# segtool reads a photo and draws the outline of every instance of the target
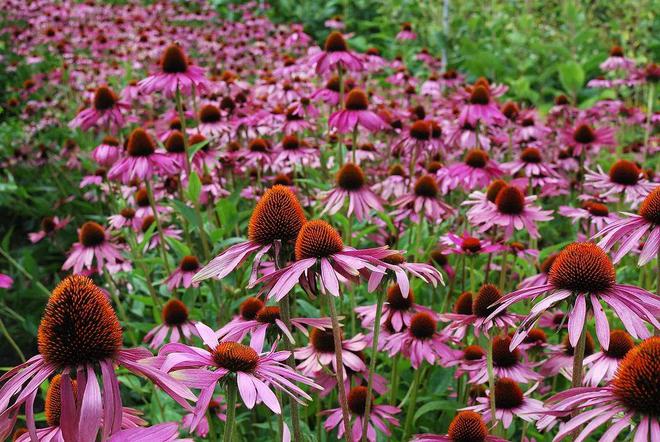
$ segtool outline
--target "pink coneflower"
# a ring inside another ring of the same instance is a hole
[[[621,362],[630,350],[634,348],[635,344],[629,334],[622,330],[612,330],[610,333],[610,344],[608,349],[604,349],[585,358],[584,363],[585,366],[590,366],[586,372],[583,382],[586,385],[596,387],[603,381],[609,382],[614,377],[620,362]]]
[[[388,170],[388,176],[372,186],[375,191],[380,194],[383,199],[388,200],[391,198],[398,198],[403,196],[406,192],[408,188],[408,180],[404,168],[399,164],[395,164]]]
[[[309,66],[314,66],[317,74],[323,74],[337,68],[355,72],[360,71],[364,69],[362,59],[349,50],[346,42],[343,36],[340,32],[334,31],[327,36],[324,46],[324,50],[312,55],[308,60]]]
[[[615,244],[620,242],[620,246],[613,258],[614,263],[618,262],[635,247],[644,236],[648,233],[638,261],[638,265],[645,265],[660,253],[660,186],[656,186],[646,197],[641,204],[637,214],[625,213],[629,217],[610,223],[594,236],[602,238],[598,245],[608,252]]]
[[[408,155],[413,155],[413,160],[420,160],[420,153],[432,153],[431,144],[432,146],[431,139],[432,127],[430,121],[422,120],[416,121],[410,126],[406,135],[402,136],[394,147],[394,152],[401,153]]]
[[[362,320],[361,325],[365,328],[370,328],[389,323],[395,332],[399,332],[405,327],[410,327],[411,320],[414,315],[419,312],[424,312],[430,315],[433,319],[437,321],[439,315],[431,309],[416,303],[412,290],[405,296],[402,295],[401,290],[398,284],[393,284],[388,288],[385,302],[382,309],[381,324],[375,325],[377,305],[371,305],[360,307],[356,307],[355,311]]]
[[[254,209],[248,225],[248,241],[241,242],[232,246],[213,259],[193,277],[192,282],[198,282],[212,277],[217,279],[221,279],[228,275],[246,259],[247,255],[255,252],[251,281],[256,280],[261,258],[273,248],[275,253],[279,255],[281,246],[291,243],[295,240],[306,219],[305,215],[296,196],[288,187],[281,185],[276,185],[267,190]]]
[[[345,24],[340,16],[334,16],[324,22],[324,26],[328,28],[335,29],[343,29],[345,28]]]
[[[78,242],[73,245],[68,257],[62,267],[63,270],[72,269],[74,274],[78,274],[84,269],[97,270],[100,274],[106,264],[113,264],[117,261],[122,259],[121,254],[117,246],[110,242],[110,236],[101,225],[92,221],[88,221],[78,231]],[[96,259],[96,267],[91,266],[95,257]]]
[[[483,83],[476,83],[471,89],[467,103],[464,104],[459,117],[459,124],[466,122],[475,127],[479,123],[486,125],[490,125],[503,123],[505,119],[496,102],[493,100],[489,86]]]
[[[52,236],[55,232],[64,228],[70,222],[70,218],[68,217],[61,219],[57,216],[49,217],[44,217],[41,222],[41,229],[37,232],[33,232],[28,234],[29,239],[31,243],[36,243],[48,236]]]
[[[95,91],[93,99],[93,107],[82,110],[69,124],[70,129],[79,127],[85,131],[93,127],[98,127],[102,129],[117,130],[123,127],[125,123],[125,119],[122,113],[129,109],[130,105],[120,100],[112,90],[106,86],[101,86]]]
[[[175,343],[179,342],[182,338],[185,340],[190,340],[192,336],[199,336],[196,327],[197,321],[189,320],[189,312],[184,303],[176,299],[171,299],[162,307],[162,323],[151,330],[144,337],[143,342],[148,343],[150,348],[155,349],[160,348],[169,336],[168,342]]]
[[[119,140],[111,136],[105,136],[100,144],[91,153],[92,158],[102,167],[110,167],[121,157],[121,149]]]
[[[466,330],[470,325],[474,326],[475,337],[488,332],[491,328],[496,327],[502,329],[509,327],[514,327],[521,316],[503,311],[497,313],[499,314],[491,318],[490,316],[494,309],[489,307],[503,296],[500,291],[494,284],[484,284],[474,297],[471,292],[464,292],[458,298],[455,304],[453,313],[449,313],[440,315],[441,320],[450,322],[446,330],[450,333],[455,330],[454,335],[460,339],[465,336]]]
[[[608,127],[601,127],[595,128],[585,121],[582,120],[575,123],[574,127],[570,127],[563,133],[563,141],[573,148],[573,154],[577,156],[581,156],[583,151],[592,150],[607,146],[614,146],[616,143],[615,136],[615,129]]]
[[[608,58],[598,66],[604,71],[615,71],[619,70],[630,71],[635,68],[635,61],[624,56],[623,49],[619,46],[613,46],[610,50]]]
[[[489,431],[480,414],[470,411],[459,411],[450,424],[447,435],[423,434],[419,434],[414,436],[411,442],[503,442],[507,440],[495,436],[489,435]]]
[[[520,141],[533,143],[546,138],[553,131],[542,124],[537,111],[533,109],[527,109],[515,116],[518,118],[520,126],[516,129],[515,138]],[[511,119],[511,114],[507,115],[507,109],[505,105],[502,109],[503,114],[509,119]]]
[[[660,313],[660,301],[652,294],[638,287],[616,283],[616,272],[607,254],[599,247],[592,243],[571,243],[561,251],[550,269],[547,284],[524,288],[510,293],[496,301],[497,307],[491,317],[515,303],[525,299],[533,299],[546,292],[551,293],[531,308],[530,313],[518,327],[511,343],[513,349],[520,343],[543,312],[566,299],[572,307],[568,315],[568,328],[571,346],[576,346],[583,330],[588,310],[592,311],[595,320],[597,336],[602,347],[607,350],[609,343],[609,323],[600,302],[603,301],[614,310],[623,323],[626,330],[635,338],[647,338],[651,335],[645,326],[644,321],[651,323],[655,328],[660,328],[657,318]],[[591,303],[591,309],[587,308],[587,301]]]
[[[113,180],[118,179],[127,185],[132,179],[146,180],[150,179],[155,172],[160,172],[166,174],[173,174],[177,172],[173,162],[166,154],[156,152],[156,147],[152,138],[143,128],[136,128],[130,134],[127,145],[127,155],[117,161],[107,173],[108,178]]]
[[[191,442],[191,438],[179,439],[179,424],[174,422],[170,422],[166,423],[162,423],[147,427],[138,427],[125,429],[118,432],[111,436],[108,442],[148,442],[152,441],[165,442]]]
[[[313,328],[310,332],[308,345],[304,347],[296,349],[294,353],[295,358],[303,361],[296,368],[306,375],[311,376],[315,376],[325,368],[331,368],[332,372],[336,373],[338,369],[335,354],[335,343],[332,331]],[[345,339],[341,338],[341,348],[343,377],[345,380],[347,371],[361,372],[367,370],[367,366],[358,354],[367,347],[367,342],[365,338],[362,334],[358,334],[350,339]]]
[[[436,224],[455,212],[452,207],[440,200],[440,192],[435,177],[431,175],[425,175],[417,179],[411,193],[409,193],[397,199],[393,204],[399,208],[392,212],[393,217],[397,220],[409,219],[415,223],[421,222],[421,216],[425,217],[430,223]]]
[[[223,422],[226,422],[227,417],[225,413],[227,408],[226,401],[223,395],[217,395],[210,400],[208,408],[208,412]],[[209,424],[206,414],[201,420],[194,431],[195,435],[204,438],[209,434]],[[185,414],[182,419],[182,427],[190,430],[193,421],[195,416],[191,413]]]
[[[540,271],[538,275],[531,276],[523,280],[519,285],[520,288],[524,288],[547,284],[549,272],[557,257],[559,253],[554,253],[549,255],[540,263],[539,268]]]
[[[305,119],[305,115],[301,115],[297,110],[297,106],[290,106],[286,111],[284,121],[281,127],[281,131],[286,134],[305,131],[314,129],[314,125],[310,120]]]
[[[0,288],[5,289],[10,289],[13,285],[13,278],[10,276],[3,273],[0,273]]]
[[[339,77],[335,75],[329,78],[323,87],[315,91],[310,98],[313,100],[320,100],[331,106],[337,106],[340,101],[340,84]],[[355,83],[351,78],[344,80],[344,91],[346,94],[355,87]]]
[[[299,402],[313,399],[293,382],[297,382],[320,389],[311,379],[297,373],[283,362],[288,359],[290,352],[286,351],[275,352],[275,346],[266,352],[231,341],[219,341],[213,330],[201,323],[197,323],[197,329],[207,348],[190,347],[180,344],[167,344],[161,350],[157,359],[162,361],[161,370],[172,372],[172,376],[183,381],[194,388],[202,388],[194,410],[194,418],[190,426],[191,432],[195,429],[205,415],[214,391],[219,382],[237,384],[239,392],[245,406],[249,409],[253,409],[257,401],[262,402],[275,414],[281,414],[281,405],[272,390],[273,386]],[[236,388],[236,384],[227,388]]]
[[[625,201],[635,208],[656,185],[643,178],[643,172],[635,163],[622,159],[613,164],[608,174],[604,173],[601,167],[598,165],[598,172],[587,169],[587,173],[585,176],[585,185],[596,189],[600,192],[600,197],[606,197],[610,195],[625,195]]]
[[[179,265],[167,279],[167,284],[168,290],[172,291],[176,288],[182,286],[185,288],[189,288],[192,284],[192,279],[193,277],[199,269],[200,265],[198,259],[194,256],[189,255],[182,258]]]
[[[172,44],[165,49],[161,57],[159,65],[159,71],[138,82],[139,92],[146,94],[150,94],[154,92],[162,92],[168,97],[174,97],[178,92],[184,95],[189,95],[194,88],[197,91],[205,91],[208,87],[208,81],[204,76],[204,70],[200,67],[191,64],[183,50],[179,46]]]
[[[566,206],[560,206],[558,213],[561,215],[572,219],[573,224],[584,219],[584,226],[588,236],[591,237],[597,232],[601,230],[607,225],[620,219],[615,213],[611,213],[606,205],[595,202],[585,202],[581,208],[577,208]]]
[[[370,442],[376,442],[377,438],[376,428],[387,436],[391,435],[388,425],[399,426],[399,421],[393,416],[402,410],[394,406],[388,405],[371,404],[369,422],[364,422],[367,398],[367,387],[361,386],[356,386],[351,389],[347,397],[348,405],[352,419],[351,427],[352,435],[352,440],[359,441],[363,431],[363,426],[367,425],[366,439]],[[324,424],[325,430],[332,431],[335,427],[339,427],[337,437],[340,440],[344,435],[343,417],[341,408],[324,410],[321,414],[328,416]]]
[[[205,104],[199,111],[198,120],[199,118],[199,124],[195,130],[204,135],[210,137],[219,137],[231,134],[234,129],[229,121],[222,121],[222,115],[219,108],[212,104]]]
[[[506,186],[498,192],[496,199],[494,204],[489,206],[478,214],[474,214],[470,221],[475,224],[480,225],[480,231],[483,232],[494,226],[499,226],[504,228],[505,239],[511,238],[515,230],[526,230],[531,237],[535,238],[539,237],[539,233],[535,223],[542,221],[547,221],[552,219],[552,210],[544,210],[531,204],[536,200],[536,196],[525,196],[523,192],[514,186]]]
[[[76,431],[78,440],[95,440],[100,430],[103,439],[120,430],[122,422],[122,405],[115,365],[119,365],[140,376],[146,377],[160,387],[185,408],[191,408],[186,400],[196,400],[191,391],[163,372],[138,362],[153,355],[143,348],[122,349],[122,328],[104,292],[88,278],[80,275],[75,275],[66,278],[54,289],[49,299],[39,326],[38,339],[39,354],[3,375],[0,379],[4,383],[0,391],[0,415],[13,416],[25,404],[27,424],[32,440],[37,440],[34,419],[34,401],[41,383],[57,371],[61,374],[61,411],[64,421]],[[77,379],[86,378],[85,386],[75,400],[70,373],[77,373]],[[103,391],[99,385],[98,376],[102,377]],[[12,398],[18,394],[11,405]],[[11,424],[6,430],[11,431]]]
[[[325,221],[315,220],[305,223],[298,234],[295,245],[295,262],[284,268],[261,278],[250,286],[263,283],[260,293],[267,292],[267,298],[274,298],[278,301],[288,294],[299,281],[304,290],[315,295],[319,293],[327,293],[336,297],[340,296],[339,281],[345,281],[349,278],[357,279],[361,270],[376,271],[374,264],[396,252],[383,247],[364,249],[354,249],[345,247],[340,235],[336,230]]]
[[[493,180],[502,176],[504,172],[495,161],[491,160],[488,154],[484,151],[480,149],[472,149],[465,155],[463,163],[458,163],[447,167],[448,178],[453,182],[450,188],[454,188],[459,185],[468,191],[478,188],[486,187]]]
[[[344,205],[348,197],[348,209],[347,216],[350,217],[354,212],[358,222],[367,218],[371,210],[378,211],[382,211],[383,207],[378,196],[372,192],[366,182],[366,178],[362,170],[358,165],[351,163],[346,163],[338,172],[336,176],[336,187],[329,191],[320,193],[324,206],[321,216],[326,213],[332,215],[338,212]]]
[[[280,308],[277,306],[267,306],[263,305],[256,313],[252,319],[237,318],[226,325],[216,332],[219,339],[226,340],[241,341],[247,334],[251,335],[250,346],[254,348],[262,348],[267,334],[270,331],[285,336],[291,343],[295,343],[293,336],[286,325],[282,320],[280,314]],[[290,318],[291,325],[299,330],[303,335],[308,336],[307,327],[312,327],[322,330],[326,330],[332,327],[330,318]]]
[[[539,149],[532,147],[526,147],[521,153],[519,159],[507,163],[503,163],[501,167],[513,176],[521,172],[527,177],[531,178],[542,177],[558,177],[558,174],[551,163],[543,161],[543,158]]]
[[[137,215],[135,209],[128,207],[122,209],[119,214],[108,216],[108,222],[111,228],[118,230],[124,227],[129,227],[136,231],[140,228],[142,221]]]
[[[369,104],[368,98],[365,92],[360,89],[354,88],[346,96],[344,102],[344,109],[333,113],[328,120],[329,127],[333,127],[340,133],[345,133],[353,131],[359,125],[370,131],[375,132],[386,128],[386,124],[378,114],[372,111],[368,110]]]
[[[270,141],[264,138],[258,137],[253,139],[249,142],[247,151],[242,152],[240,156],[243,161],[243,165],[246,167],[253,167],[262,169],[270,167],[272,160],[271,150],[272,148]]]
[[[602,425],[607,424],[607,429],[601,436],[601,441],[614,441],[627,427],[631,437],[634,430],[634,439],[640,441],[656,441],[660,426],[658,419],[658,379],[660,379],[660,337],[652,337],[637,346],[629,352],[621,363],[612,382],[604,387],[587,387],[571,388],[552,397],[546,403],[549,409],[548,415],[538,422],[539,429],[552,426],[558,417],[570,417],[574,412],[579,413],[560,426],[560,430],[553,440],[560,441],[577,431],[579,440],[585,439]]]
[[[534,385],[524,393],[515,381],[509,378],[504,377],[496,380],[495,385],[495,420],[503,423],[504,428],[508,429],[512,424],[514,417],[518,417],[528,422],[533,422],[541,417],[541,414],[545,409],[541,401],[531,398],[531,393],[536,389],[538,385]],[[490,396],[476,398],[477,405],[467,407],[461,410],[471,410],[482,415],[485,423],[492,422],[490,403]],[[486,394],[491,394],[488,390]]]
[[[410,325],[407,329],[389,336],[385,344],[384,349],[388,352],[390,356],[401,353],[410,360],[412,367],[416,369],[426,360],[429,364],[434,364],[437,360],[441,360],[452,354],[452,350],[446,344],[448,337],[437,331],[437,322],[432,314],[425,312],[418,312],[410,320]]]
[[[288,170],[294,170],[298,165],[309,166],[318,163],[318,159],[320,154],[319,150],[308,146],[306,142],[299,139],[296,134],[284,135],[281,142],[273,153],[273,165],[276,167],[286,168]]]
[[[404,22],[401,27],[401,29],[397,35],[396,34],[396,39],[399,40],[415,40],[417,37],[416,33],[413,32],[412,28],[412,24],[408,22]]]
[[[498,252],[506,248],[500,244],[494,244],[487,240],[479,240],[481,239],[469,235],[466,230],[461,237],[458,236],[450,232],[440,238],[441,243],[449,247],[443,249],[442,253],[446,255],[455,254],[473,256],[480,254],[486,254]]]
[[[492,338],[493,358],[493,369],[495,378],[509,378],[516,382],[525,384],[543,378],[539,374],[533,371],[530,364],[522,359],[522,352],[518,349],[510,350],[511,338],[508,336],[496,336]],[[482,384],[488,382],[489,377],[488,373],[486,357],[485,357],[470,362],[465,366],[470,376],[469,382],[473,383]]]
[[[186,170],[188,162],[186,158],[187,154],[187,151],[183,134],[178,131],[171,131],[164,143],[165,151],[167,152],[167,156],[171,159],[173,166],[180,172]]]
[[[140,229],[136,237],[139,244],[145,241],[146,236],[152,226],[156,226],[157,230],[156,220],[153,215],[147,215],[141,219]],[[174,226],[161,225],[162,235],[163,233],[163,239],[168,238],[173,238],[177,240],[181,240],[181,235],[182,231]],[[143,251],[152,250],[161,245],[161,238],[159,234],[152,234],[148,241],[146,241]],[[170,245],[166,241],[163,245],[164,249],[169,249]]]

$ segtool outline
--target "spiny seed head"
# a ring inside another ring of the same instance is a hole
[[[609,55],[612,57],[623,57],[624,55],[622,47],[615,45],[610,50],[610,51]]]
[[[500,191],[508,185],[504,180],[496,179],[491,182],[487,189],[486,196],[488,201],[494,203]]]
[[[509,101],[502,106],[501,110],[504,115],[507,119],[511,121],[515,120],[518,116],[519,112],[519,108],[517,104],[513,102]]]
[[[523,150],[520,157],[523,162],[537,164],[542,162],[542,157],[538,148],[528,147]]]
[[[176,130],[171,132],[167,138],[165,143],[165,147],[168,153],[182,153],[186,151],[184,139],[183,135],[180,131]]]
[[[430,198],[435,198],[438,196],[439,190],[436,180],[432,175],[425,175],[417,179],[414,187],[414,191],[415,195],[419,197]]]
[[[191,255],[188,255],[183,257],[180,263],[180,269],[183,271],[187,272],[191,272],[196,271],[199,267],[200,266],[199,261],[196,257]]]
[[[431,127],[429,122],[422,120],[418,120],[412,124],[409,130],[410,136],[416,140],[421,141],[428,141],[431,136]]]
[[[632,186],[637,184],[640,178],[641,170],[636,164],[630,161],[622,159],[613,164],[609,172],[609,177],[611,181],[617,184]]]
[[[249,297],[242,302],[239,308],[239,311],[242,319],[246,320],[246,321],[255,319],[259,311],[264,307],[264,303],[259,299],[255,297]]]
[[[358,111],[367,110],[369,102],[367,94],[362,90],[358,88],[353,88],[347,95],[345,99],[345,108],[348,110]]]
[[[587,209],[592,216],[597,217],[606,217],[609,215],[609,211],[608,207],[603,204],[594,202],[592,202],[588,204]]]
[[[41,222],[41,229],[47,233],[53,232],[56,228],[56,224],[54,220],[54,217],[50,216],[48,216],[43,218]]]
[[[472,315],[473,313],[472,304],[473,306],[473,297],[471,292],[464,292],[459,295],[456,301],[453,308],[454,313],[465,315]]]
[[[615,276],[615,270],[607,254],[598,245],[588,242],[573,243],[565,247],[558,255],[549,272],[549,282],[559,289],[563,289],[578,293],[598,293],[609,289],[616,283]]]
[[[155,145],[150,135],[142,128],[135,128],[128,137],[127,148],[128,154],[133,157],[150,156],[155,152]]]
[[[282,146],[284,150],[296,150],[300,148],[300,142],[296,134],[289,134],[291,135],[286,135],[282,140]]]
[[[452,442],[481,442],[485,441],[488,435],[488,430],[481,417],[478,413],[471,411],[460,411],[454,418],[450,424],[448,431],[448,435]]]
[[[357,165],[353,163],[347,163],[337,172],[336,179],[337,185],[341,188],[348,191],[355,191],[360,190],[364,186],[366,181],[365,176],[361,168]]]
[[[118,139],[115,137],[107,135],[107,136],[104,137],[101,143],[101,144],[105,145],[114,146],[119,146],[120,143]]]
[[[170,44],[165,50],[162,55],[160,63],[163,72],[170,74],[185,73],[188,68],[187,58],[182,48],[174,44]]]
[[[608,356],[617,359],[623,359],[632,348],[634,348],[635,344],[631,336],[623,330],[612,330],[610,333],[610,342],[607,350],[603,349],[603,352]]]
[[[105,231],[103,227],[99,224],[92,221],[87,222],[80,228],[78,236],[79,236],[79,241],[83,246],[88,247],[95,247],[100,245],[105,242]]]
[[[486,353],[482,347],[478,345],[468,345],[463,351],[463,359],[467,361],[472,361],[479,360],[485,357]]]
[[[143,232],[147,232],[148,230],[152,225],[155,221],[155,217],[152,215],[148,215],[144,217],[143,216],[141,224],[140,229]]]
[[[406,173],[403,167],[399,164],[394,164],[396,165],[391,166],[389,170],[389,175],[392,176],[400,176],[405,177]]]
[[[487,317],[494,311],[496,307],[489,307],[503,296],[500,291],[494,284],[484,284],[480,289],[475,298],[472,307],[474,314],[483,318]]]
[[[596,138],[595,132],[589,125],[585,124],[581,124],[574,130],[573,137],[574,141],[581,144],[588,144],[593,142]]]
[[[481,149],[471,149],[466,155],[464,161],[467,165],[473,168],[484,168],[487,164],[489,160],[489,157],[487,153]]]
[[[177,117],[171,119],[168,126],[170,130],[182,130],[182,125],[180,119]]]
[[[523,404],[524,398],[523,392],[516,382],[509,378],[501,378],[496,381],[495,386],[495,404],[497,409],[512,409],[520,406]]]
[[[324,330],[313,328],[310,332],[310,341],[315,350],[321,353],[334,353],[335,348],[334,345],[334,341],[333,332],[330,330]]]
[[[295,249],[295,256],[298,261],[309,258],[324,258],[342,251],[344,247],[340,234],[327,222],[320,220],[313,220],[304,224],[301,229],[296,240]]]
[[[280,319],[280,308],[277,306],[263,306],[257,313],[255,318],[258,322],[271,324],[275,324],[276,320]]]
[[[221,119],[221,114],[219,108],[211,104],[206,104],[200,109],[199,114],[199,118],[201,123],[210,124],[219,122]]]
[[[367,387],[363,386],[356,386],[350,389],[347,399],[348,405],[350,410],[352,414],[360,416],[364,415],[366,409],[367,391]],[[373,403],[373,394],[371,400]]]
[[[94,95],[93,104],[94,108],[98,111],[103,111],[111,109],[114,107],[118,100],[116,95],[109,87],[105,86],[101,86],[96,90]]]
[[[638,213],[639,215],[649,222],[656,225],[660,225],[660,186],[656,186],[645,198],[639,208]]]
[[[521,190],[514,186],[506,186],[498,192],[495,202],[499,211],[504,214],[511,215],[517,215],[523,213],[525,206],[525,196]]]
[[[587,332],[585,340],[585,351],[584,353],[585,357],[593,354],[595,347],[593,338],[589,332]],[[567,334],[562,341],[563,350],[565,355],[570,356],[574,356],[574,347],[570,343],[569,337]]]
[[[38,341],[39,351],[46,361],[60,368],[75,367],[90,363],[94,363],[113,357],[122,345],[122,330],[116,315],[104,293],[87,277],[80,275],[74,275],[66,278],[54,289],[47,303],[38,331]]]
[[[427,172],[430,174],[434,174],[436,173],[443,168],[443,164],[441,162],[437,161],[430,161],[427,167]]]
[[[271,149],[270,148],[270,143],[268,140],[261,138],[255,138],[249,143],[248,148],[250,151],[255,152],[266,152]]]
[[[430,253],[430,257],[432,261],[433,262],[439,266],[443,267],[447,265],[448,264],[448,260],[447,255],[443,253],[443,248],[439,247],[435,247]]]
[[[134,209],[129,207],[128,207],[121,209],[120,215],[124,218],[129,220],[134,218],[136,213]]]
[[[435,334],[437,325],[436,321],[432,317],[429,313],[423,312],[419,312],[414,315],[411,320],[410,327],[410,332],[416,339],[423,340],[430,339]]]
[[[60,427],[61,407],[61,384],[62,380],[61,375],[57,374],[51,380],[47,391],[44,405],[46,420],[49,427]],[[73,391],[74,399],[77,399],[77,382],[74,380],[69,380]]]
[[[175,299],[171,299],[163,306],[162,315],[162,319],[165,324],[169,326],[178,326],[184,323],[188,320],[189,313],[187,308],[184,303],[179,300]]]
[[[139,208],[140,207],[145,208],[150,206],[150,202],[147,190],[143,187],[142,187],[135,192],[134,197],[135,202]]]
[[[348,51],[348,47],[346,42],[342,34],[337,31],[332,31],[328,36],[325,41],[324,48],[326,52],[344,52]]]
[[[625,406],[634,411],[656,419],[660,416],[660,378],[660,337],[654,336],[644,341],[628,352],[626,356],[619,364],[612,386],[614,394]]]
[[[482,247],[481,242],[478,238],[470,237],[469,236],[462,239],[461,249],[472,254],[476,253],[480,251]]]
[[[495,336],[492,344],[493,348],[493,364],[498,367],[505,368],[511,367],[517,364],[520,359],[520,352],[517,348],[510,352],[509,347],[512,338],[508,336]]]
[[[410,309],[414,303],[414,295],[412,289],[409,289],[408,297],[403,297],[400,288],[398,284],[393,284],[388,287],[387,296],[387,301],[389,305],[390,309],[395,310],[402,311],[406,311]]]
[[[217,366],[233,372],[242,372],[251,373],[257,368],[259,361],[259,354],[253,349],[245,345],[235,342],[228,341],[219,343],[217,347],[213,351],[212,357]]]
[[[569,103],[568,97],[566,95],[562,94],[556,96],[554,101],[555,105],[560,106],[568,105]]]
[[[560,253],[555,253],[551,254],[541,262],[540,267],[541,272],[545,274],[549,273],[555,261],[559,254]]]
[[[286,243],[295,239],[306,220],[303,210],[296,196],[288,187],[281,185],[275,185],[267,190],[256,206],[250,219],[248,227],[248,236],[250,240],[264,246],[269,245],[278,240]]]
[[[532,328],[528,334],[524,339],[523,342],[527,344],[536,344],[543,343],[547,342],[547,335],[542,329],[538,328]]]
[[[475,105],[487,105],[490,101],[490,93],[488,87],[481,85],[476,85],[472,90],[469,99],[470,104]]]

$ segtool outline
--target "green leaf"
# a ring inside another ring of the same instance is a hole
[[[187,196],[190,201],[198,201],[201,192],[202,184],[200,179],[197,173],[193,171],[191,173],[188,181]]]
[[[456,407],[456,402],[452,401],[444,400],[439,400],[437,401],[432,401],[424,404],[416,411],[413,420],[413,424],[419,418],[425,414],[432,411],[443,410],[454,410]]]
[[[559,80],[566,91],[574,95],[582,88],[585,80],[585,74],[581,65],[574,61],[568,61],[558,66],[559,76]]]
[[[204,140],[189,147],[188,150],[188,155],[191,160],[195,153],[204,147],[209,143],[209,140]]]

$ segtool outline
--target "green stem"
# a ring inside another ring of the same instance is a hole
[[[171,272],[167,255],[165,248],[165,239],[160,219],[156,205],[150,181],[149,179],[145,180],[145,184],[148,195],[150,205],[152,210],[158,233],[160,241],[159,247],[160,249],[161,255],[166,272],[169,275]]]
[[[215,423],[213,419],[213,413],[212,413],[208,410],[207,409],[206,416],[209,430],[208,434],[210,442],[216,442],[217,440],[217,435],[215,427]]]
[[[290,397],[289,399],[292,425],[293,431],[293,440],[296,442],[302,441],[302,434],[299,419],[300,419],[299,414],[298,404],[294,398]],[[289,297],[286,296],[279,301],[280,312],[281,318],[290,333],[292,328],[291,325],[290,312]],[[293,353],[291,348],[291,344],[287,338],[284,338],[283,341],[285,350],[289,352],[289,356],[286,362],[291,368],[295,368],[295,362]]]
[[[224,432],[223,441],[226,442],[231,442],[234,428],[235,424],[236,404],[237,396],[237,387],[236,380],[233,379],[226,383],[226,395],[227,407],[225,428]]]
[[[37,280],[20,264],[9,255],[4,249],[0,247],[0,254],[30,281],[34,283],[46,296],[46,297],[50,297],[50,291],[42,284]]]
[[[506,278],[508,263],[508,253],[504,251],[502,266],[500,274],[499,287],[500,291],[504,291],[505,281],[506,283]]]
[[[586,334],[587,336],[586,328],[587,324],[585,319],[577,345],[574,349],[572,381],[571,384],[572,388],[578,388],[582,386],[583,367],[586,343]],[[575,439],[580,434],[580,429],[578,426],[572,433],[572,438]],[[577,415],[573,412],[573,416]]]
[[[366,401],[365,410],[363,420],[364,424],[361,438],[362,442],[367,441],[367,433],[369,418],[371,410],[371,405],[373,394],[373,381],[378,350],[378,342],[381,325],[380,325],[385,292],[386,288],[379,291],[378,295],[375,318],[370,361],[368,379]]]
[[[417,396],[419,389],[420,384],[423,371],[423,363],[415,370],[415,375],[411,389],[411,394],[407,412],[402,441],[407,441],[410,435],[417,400]]]
[[[352,432],[350,420],[350,416],[345,389],[344,380],[344,372],[342,356],[342,348],[341,331],[335,306],[333,295],[326,295],[328,302],[332,324],[336,363],[336,375],[338,386],[339,400],[342,411],[343,422],[344,426],[345,436],[347,442],[353,442],[352,437]]]
[[[12,347],[16,352],[22,363],[26,361],[24,354],[11,336],[1,318],[0,319],[0,331],[5,337]]]
[[[133,329],[129,325],[128,317],[125,309],[122,303],[119,298],[118,293],[118,289],[116,283],[107,269],[104,273],[107,281],[110,287],[110,293],[120,317],[126,327],[126,331],[134,347],[138,345],[137,337],[135,335]]]
[[[489,331],[488,335],[487,352],[487,367],[489,387],[489,399],[491,415],[491,423],[495,426],[497,425],[496,412],[495,384],[495,380],[493,364],[493,340]]]
[[[644,136],[644,161],[646,161],[647,157],[650,147],[648,143],[650,135],[652,131],[652,127],[651,118],[653,114],[653,107],[655,96],[655,85],[652,81],[648,85],[648,93],[647,104],[646,121],[647,125]]]

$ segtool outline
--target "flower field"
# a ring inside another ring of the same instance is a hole
[[[0,440],[57,442],[284,441],[550,442],[562,440],[660,442],[660,138],[658,104],[657,25],[647,2],[525,2],[419,2],[311,2],[139,1],[6,0],[0,20],[0,209]]]

